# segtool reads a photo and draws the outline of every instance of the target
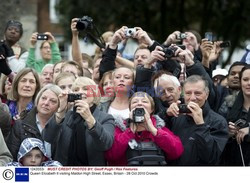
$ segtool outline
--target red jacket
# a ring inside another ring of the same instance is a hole
[[[183,152],[184,149],[181,141],[179,137],[173,134],[168,128],[164,127],[164,124],[158,125],[164,121],[158,117],[156,121],[156,116],[151,116],[151,119],[155,127],[156,125],[157,127],[157,134],[158,135],[154,136],[148,131],[143,131],[140,135],[137,133],[134,134],[130,129],[131,128],[127,128],[123,130],[117,126],[116,125],[115,131],[115,135],[113,144],[111,148],[105,154],[105,156],[108,162],[108,165],[113,166],[127,166],[126,151],[128,147],[128,143],[131,139],[135,139],[137,141],[145,139],[148,141],[150,139],[164,151],[168,160],[173,160],[179,158]],[[160,123],[158,119],[162,120],[160,121]]]

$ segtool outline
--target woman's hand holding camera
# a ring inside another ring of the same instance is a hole
[[[90,110],[90,107],[88,103],[82,100],[75,100],[76,113],[79,113],[84,120],[85,120],[87,124],[89,129],[90,129],[94,126],[96,121],[95,120]]]
[[[130,128],[133,133],[137,132],[138,131],[144,131],[145,129],[150,132],[155,136],[157,134],[157,130],[154,126],[150,117],[150,115],[147,110],[143,107],[142,106],[139,108],[143,108],[145,113],[144,116],[144,120],[145,121],[136,123],[134,122],[130,123]],[[130,111],[130,119],[134,120],[134,115],[133,117],[134,111],[137,109],[135,108]]]
[[[34,32],[36,33],[33,33],[30,39],[31,47],[34,48],[35,48],[35,46],[37,42],[37,38],[38,32]]]
[[[68,93],[66,92],[62,92],[62,93],[58,95],[59,103],[59,107],[56,113],[56,122],[58,123],[62,122],[61,121],[64,117],[67,110],[67,103]]]
[[[232,122],[229,122],[229,126],[228,124],[229,129],[229,133],[230,137],[231,137],[235,136],[236,138],[237,143],[240,144],[241,144],[242,141],[243,143],[244,138],[248,133],[249,135],[249,127],[241,128],[240,128]]]
[[[244,138],[248,133],[249,135],[249,127],[244,127],[246,128],[242,128],[238,130],[236,135],[236,139],[238,143],[238,144],[242,144],[240,143],[243,142]]]

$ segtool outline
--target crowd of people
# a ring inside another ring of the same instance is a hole
[[[198,32],[191,30],[184,32],[176,31],[169,35],[162,44],[153,39],[146,31],[139,27],[130,28],[125,25],[113,32],[109,30],[101,35],[105,43],[105,48],[97,48],[93,57],[81,52],[79,41],[79,19],[74,17],[71,21],[72,41],[72,60],[63,60],[56,40],[52,33],[48,32],[41,34],[36,32],[31,35],[30,42],[30,47],[27,51],[18,42],[22,36],[23,30],[22,24],[15,20],[8,21],[4,34],[4,38],[0,44],[0,130],[0,166],[155,166],[250,166],[250,132],[249,128],[250,118],[250,66],[243,60],[233,62],[228,71],[224,69],[216,69],[223,49],[221,45],[222,41],[212,41],[201,36]],[[124,48],[129,38],[136,41],[138,46],[133,55],[124,54]],[[38,59],[35,50],[39,44],[40,56]]]

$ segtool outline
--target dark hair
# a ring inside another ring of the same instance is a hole
[[[239,77],[240,81],[241,81],[244,70],[245,71],[250,69],[250,64],[249,66],[248,64],[244,66],[239,74]]]
[[[189,30],[185,32],[190,32],[195,35],[196,38],[198,43],[201,44],[201,40],[202,40],[201,36],[197,31],[193,30]]]
[[[230,67],[228,72],[228,76],[230,74],[231,70],[234,66],[244,66],[248,65],[244,62],[237,61],[233,63]]]

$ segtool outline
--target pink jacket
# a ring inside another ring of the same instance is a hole
[[[145,139],[148,140],[150,139],[164,151],[168,160],[173,160],[179,158],[183,152],[184,149],[181,141],[179,137],[173,134],[168,128],[164,127],[165,124],[163,120],[157,116],[151,116],[151,119],[155,127],[156,125],[157,127],[157,134],[158,135],[154,136],[148,131],[143,131],[140,135],[136,133],[135,134],[129,129],[131,128],[123,128],[123,131],[121,127],[122,126],[127,125],[125,124],[121,125],[121,124],[117,125],[115,129],[115,135],[113,144],[111,148],[105,154],[105,156],[108,162],[108,165],[113,166],[127,166],[126,151],[128,147],[128,143],[131,139],[135,139],[137,141]],[[122,122],[126,124],[126,121]]]

